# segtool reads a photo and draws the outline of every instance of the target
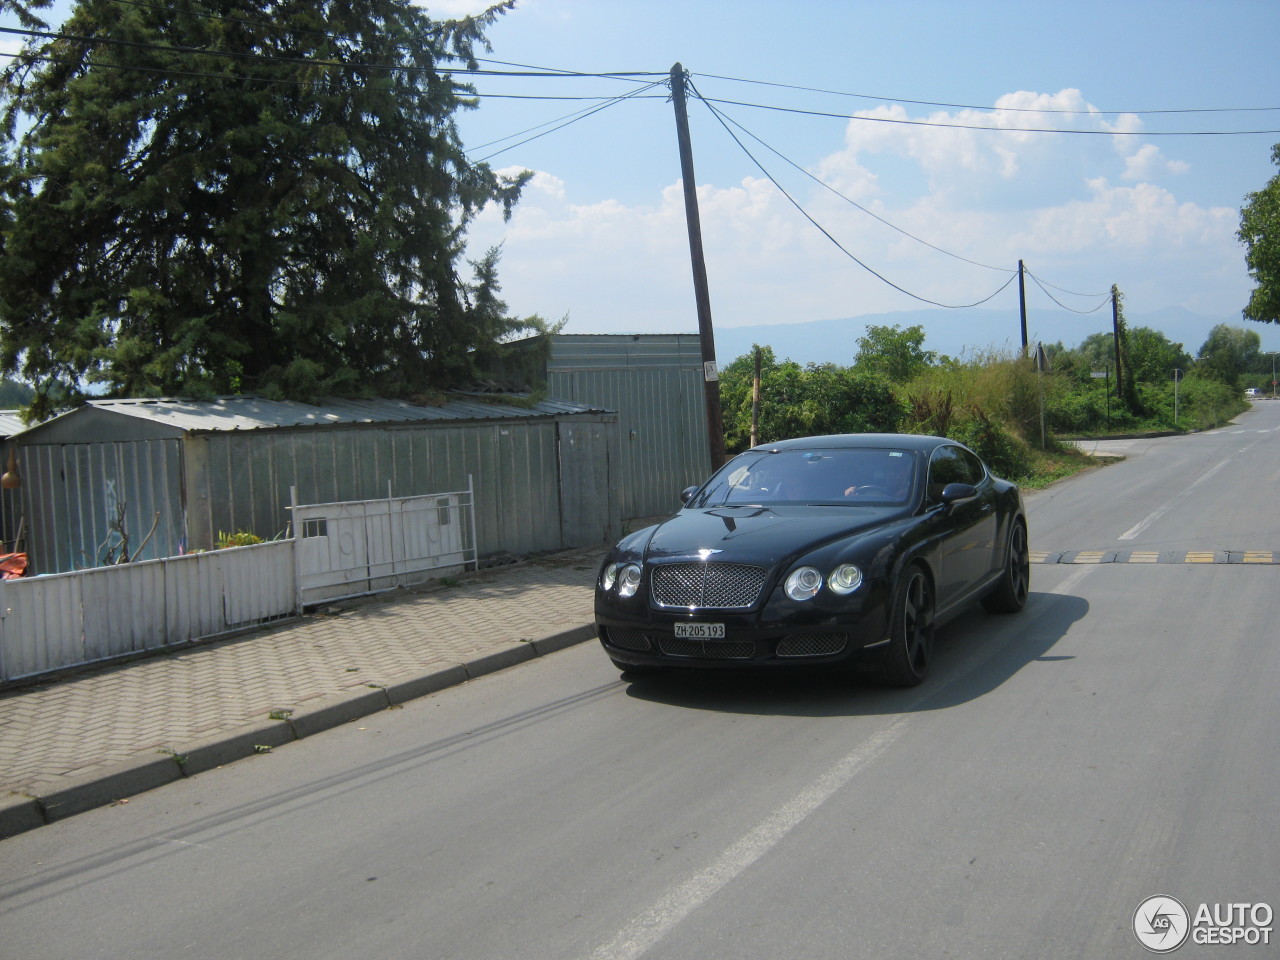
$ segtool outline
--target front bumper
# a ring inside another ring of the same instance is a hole
[[[755,616],[725,615],[718,611],[699,611],[684,615],[649,610],[642,616],[621,616],[597,602],[596,617],[597,634],[607,654],[618,663],[641,667],[678,667],[698,669],[778,669],[867,661],[882,654],[889,633],[884,603],[866,604],[854,615],[765,622]],[[675,623],[724,623],[724,638],[702,639],[675,637]]]

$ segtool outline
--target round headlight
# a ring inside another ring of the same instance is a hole
[[[848,595],[859,587],[863,579],[862,571],[854,564],[841,564],[834,568],[828,577],[827,584],[834,593],[841,595]]]
[[[618,569],[618,564],[612,563],[604,568],[601,579],[601,589],[605,592],[611,591],[617,579]]]
[[[627,598],[634,596],[638,588],[641,577],[641,568],[635,564],[627,564],[621,568],[618,574],[618,597]]]
[[[785,592],[792,600],[801,601],[810,599],[816,595],[821,588],[823,580],[822,575],[815,567],[801,567],[790,574],[785,583]]]

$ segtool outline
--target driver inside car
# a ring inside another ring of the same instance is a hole
[[[895,452],[890,454],[884,463],[878,464],[867,482],[849,485],[844,491],[844,497],[863,497],[900,501],[906,499],[910,491],[911,479],[911,460]]]

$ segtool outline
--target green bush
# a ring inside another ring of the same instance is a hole
[[[247,531],[240,531],[229,533],[219,531],[216,540],[215,549],[222,549],[264,543],[266,539]]]
[[[1012,480],[1018,480],[1028,476],[1033,472],[1033,459],[1031,450],[1026,441],[979,409],[974,409],[968,417],[954,426],[948,436],[968,446],[984,459],[992,471],[999,476]]]

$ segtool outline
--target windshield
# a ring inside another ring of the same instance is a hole
[[[911,451],[888,449],[825,449],[770,452],[752,451],[738,456],[715,474],[689,506],[696,507],[784,502],[805,503],[904,504],[911,498],[917,455]]]

